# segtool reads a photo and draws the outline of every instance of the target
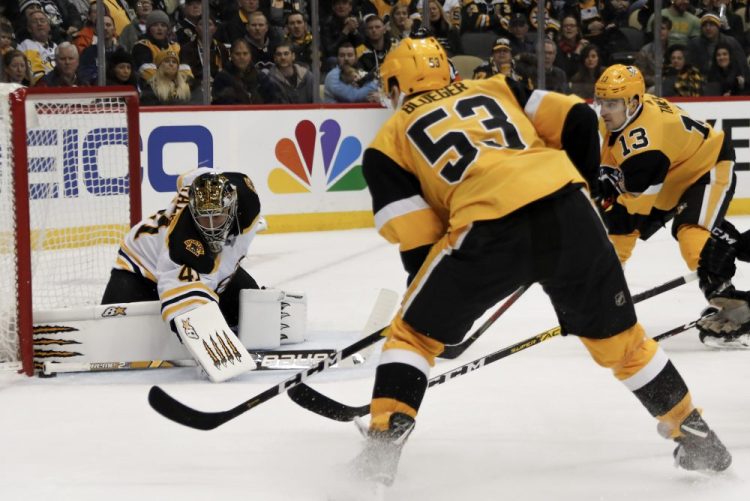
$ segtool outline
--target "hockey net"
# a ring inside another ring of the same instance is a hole
[[[137,94],[133,90],[122,88],[27,89],[0,83],[0,260],[0,368],[20,368],[30,376],[34,371],[33,311],[83,306],[99,303],[122,237],[131,225],[140,220],[140,175]]]

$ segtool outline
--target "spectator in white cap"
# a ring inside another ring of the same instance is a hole
[[[64,35],[67,40],[71,37],[82,27],[83,23],[77,8],[70,1],[50,0],[31,0],[36,1],[41,5],[42,10],[47,16],[54,31],[59,29]]]
[[[56,5],[44,5],[43,0],[20,0],[19,5],[19,11],[22,15],[17,23],[16,40],[23,40],[31,37],[28,27],[29,17],[35,12],[43,12],[47,18],[50,25],[50,30],[49,39],[56,43],[59,43],[68,39],[72,33],[75,33],[82,23],[78,20],[76,16],[72,16],[74,21],[78,21],[78,25],[72,27],[70,35],[66,30],[63,23],[63,16]],[[68,21],[70,22],[71,17],[67,16]]]

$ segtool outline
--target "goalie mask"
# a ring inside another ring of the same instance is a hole
[[[194,221],[198,229],[206,240],[212,252],[217,253],[221,252],[222,247],[236,218],[237,204],[237,192],[235,188],[226,177],[218,173],[206,173],[195,178],[190,187],[188,195],[189,199],[188,205]]]

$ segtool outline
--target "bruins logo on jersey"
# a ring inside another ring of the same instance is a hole
[[[193,239],[189,239],[184,242],[186,250],[195,256],[199,257],[205,254],[204,246],[200,241]]]

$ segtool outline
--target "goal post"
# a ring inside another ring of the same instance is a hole
[[[19,367],[28,375],[33,375],[35,358],[50,350],[59,353],[71,349],[58,346],[34,350],[33,310],[77,307],[99,303],[122,237],[141,217],[141,182],[137,91],[127,87],[25,88],[0,83],[0,290],[0,367]]]

